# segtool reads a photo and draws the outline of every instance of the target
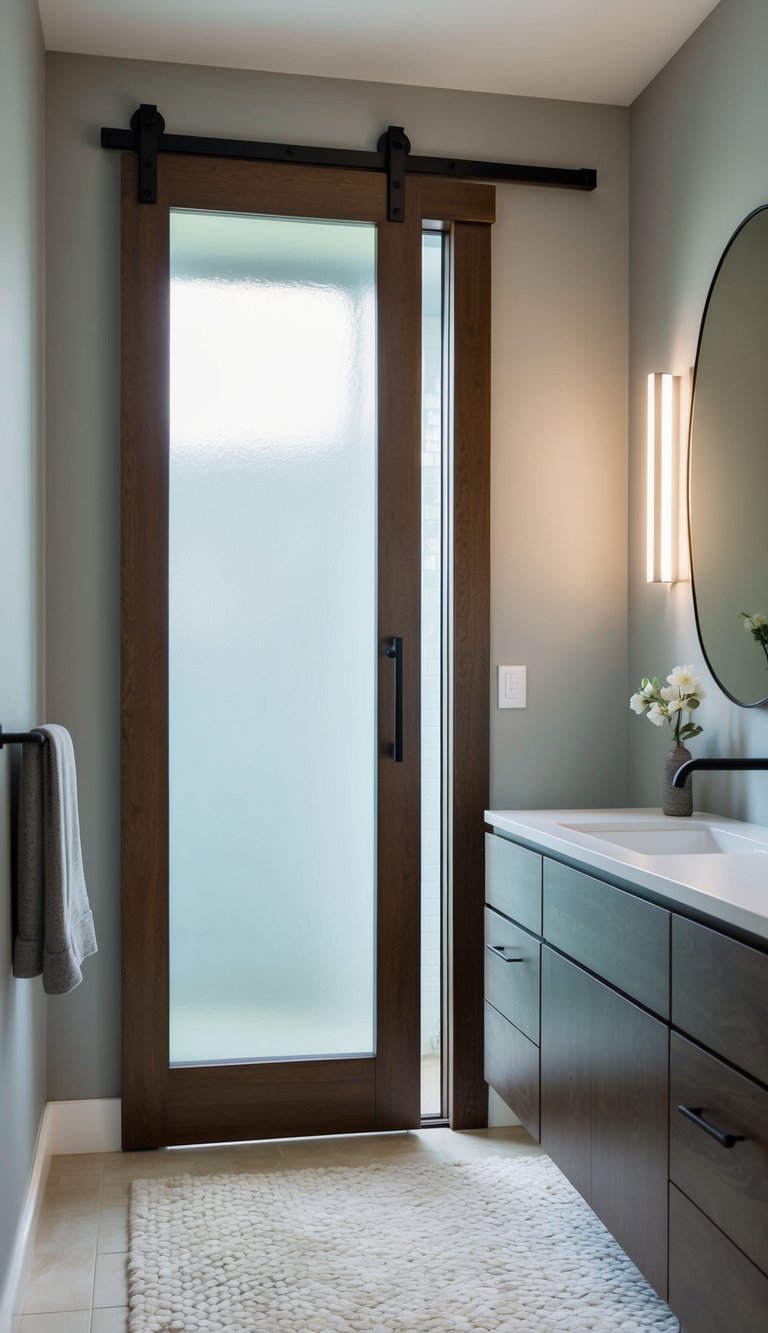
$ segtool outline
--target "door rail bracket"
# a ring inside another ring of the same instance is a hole
[[[139,201],[145,203],[157,203],[157,158],[159,141],[165,129],[165,122],[154,104],[141,104],[131,118],[130,125],[137,139],[137,150],[139,161]]]
[[[506,182],[562,188],[588,192],[596,189],[597,171],[591,168],[566,168],[412,155],[410,142],[403,128],[391,126],[378,140],[377,151],[320,148],[244,140],[223,139],[165,133],[165,120],[153,104],[142,104],[131,118],[130,129],[101,128],[101,148],[139,153],[139,203],[155,203],[157,198],[157,154],[162,153],[223,158],[384,172],[388,178],[388,217],[390,221],[403,222],[405,215],[405,178],[408,173],[493,182]]]
[[[403,128],[390,126],[378,141],[377,150],[385,154],[387,177],[387,206],[388,222],[403,222],[405,217],[405,190],[406,156],[410,151],[411,144]]]

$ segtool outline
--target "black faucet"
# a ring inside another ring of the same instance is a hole
[[[679,788],[683,787],[688,775],[697,770],[768,770],[768,758],[754,757],[756,758],[737,757],[733,758],[694,758],[686,762],[678,769],[673,778],[673,786]]]

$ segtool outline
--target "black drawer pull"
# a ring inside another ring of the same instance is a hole
[[[511,956],[506,953],[506,946],[488,944],[487,948],[504,962],[511,963],[522,963],[526,961],[523,956]]]
[[[725,1148],[730,1149],[734,1147],[737,1142],[745,1141],[745,1136],[730,1133],[722,1130],[703,1117],[701,1108],[693,1108],[679,1105],[677,1109],[683,1115],[690,1119],[694,1123],[717,1140]]]

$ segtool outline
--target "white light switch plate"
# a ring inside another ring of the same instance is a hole
[[[526,708],[526,667],[522,665],[499,665],[498,670],[498,708]]]

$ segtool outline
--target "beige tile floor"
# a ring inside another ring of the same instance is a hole
[[[505,1128],[455,1133],[442,1127],[404,1133],[286,1141],[129,1154],[118,1153],[53,1157],[44,1200],[31,1272],[19,1315],[14,1320],[14,1333],[127,1333],[127,1281],[126,1277],[128,1200],[131,1181],[142,1177],[188,1173],[201,1175],[231,1171],[293,1171],[308,1167],[350,1165],[403,1160],[462,1160],[482,1154],[514,1154],[540,1151],[522,1128]]]

